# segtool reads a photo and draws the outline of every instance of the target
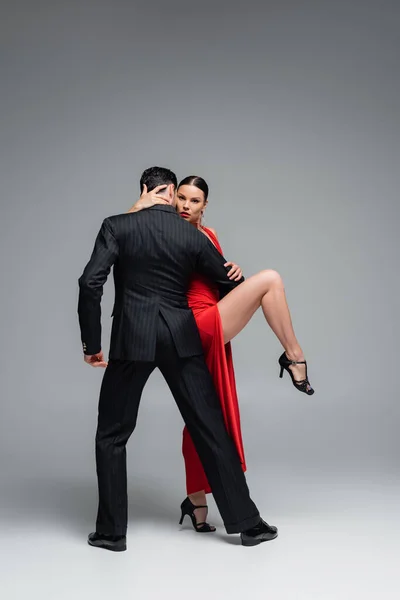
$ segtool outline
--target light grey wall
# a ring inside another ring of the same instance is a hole
[[[51,477],[61,472],[94,479],[93,440],[101,373],[83,364],[76,313],[77,280],[90,254],[102,218],[128,209],[138,196],[138,180],[143,169],[154,164],[169,166],[181,177],[194,173],[205,177],[212,189],[205,222],[217,229],[226,257],[239,263],[248,275],[268,266],[279,270],[284,277],[296,332],[307,356],[311,381],[317,392],[311,399],[296,392],[287,378],[279,381],[277,361],[281,349],[259,314],[233,344],[249,472],[283,466],[299,471],[312,467],[327,470],[397,469],[399,445],[398,361],[399,161],[399,9],[396,2],[283,0],[272,2],[131,2],[105,0],[78,2],[3,2],[0,37],[1,61],[1,266],[0,353],[1,384],[0,459],[3,472],[19,477]],[[184,487],[180,453],[181,418],[161,377],[155,374],[144,392],[138,428],[129,445],[130,471]],[[104,347],[109,341],[112,284],[104,298]]]

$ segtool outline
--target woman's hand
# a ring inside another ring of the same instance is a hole
[[[231,268],[227,274],[229,279],[236,281],[239,281],[242,277],[242,271],[240,267],[236,264],[232,262],[226,262],[224,266],[227,267],[231,267]]]
[[[147,192],[147,186],[144,184],[142,193],[138,201],[129,209],[128,213],[137,212],[144,209],[149,208],[157,204],[161,204],[168,205],[170,200],[160,192],[168,187],[166,185],[162,185],[158,186],[149,192]]]

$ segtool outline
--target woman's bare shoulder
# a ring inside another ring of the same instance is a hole
[[[216,232],[215,229],[211,228],[212,227],[207,227],[208,230],[211,231],[212,234],[216,237],[218,237]]]

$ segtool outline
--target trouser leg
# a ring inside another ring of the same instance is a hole
[[[236,448],[226,429],[219,400],[203,356],[197,356],[183,359],[178,356],[168,328],[164,320],[159,318],[156,361],[173,395],[197,450],[228,533],[240,532],[255,526],[260,520],[259,512],[250,497],[245,477]]]
[[[96,532],[112,535],[125,535],[127,527],[127,486],[126,463],[126,444],[136,425],[138,410],[143,388],[155,366],[153,363],[110,360],[105,372],[101,388],[99,403],[98,424],[96,436],[96,463],[98,482],[99,502],[96,526]]]

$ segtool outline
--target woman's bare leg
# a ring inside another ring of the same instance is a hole
[[[293,328],[282,279],[278,272],[271,270],[264,270],[249,278],[219,301],[218,305],[224,334],[225,344],[233,339],[247,324],[260,306],[269,325],[283,346],[289,359],[295,361],[304,360],[304,355],[295,335]],[[290,367],[296,380],[301,380],[305,378],[305,365],[291,365]]]
[[[219,301],[218,305],[224,336],[224,342],[228,344],[247,324],[260,306],[269,325],[281,343],[289,359],[298,361],[304,359],[302,350],[296,338],[293,328],[282,279],[278,272],[271,270],[264,270],[249,278]],[[196,505],[206,504],[206,494],[203,490],[189,495],[190,500]],[[305,365],[290,365],[295,379],[299,381],[305,378]],[[197,509],[196,518],[198,522],[205,520],[205,509]],[[204,511],[200,516],[200,511]]]

